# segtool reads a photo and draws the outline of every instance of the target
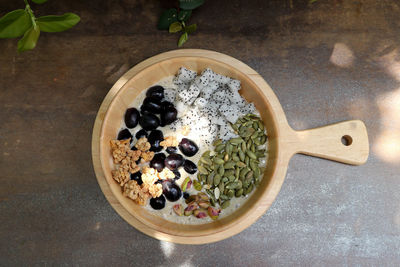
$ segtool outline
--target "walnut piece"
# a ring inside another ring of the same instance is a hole
[[[139,139],[135,145],[136,148],[141,151],[144,152],[149,150],[151,146],[149,142],[148,142],[146,137],[143,137]]]
[[[179,145],[179,143],[176,138],[177,137],[172,136],[168,136],[164,138],[164,141],[160,142],[160,145],[164,147],[164,148],[167,147],[175,147]]]
[[[142,190],[143,190],[147,192],[153,197],[159,197],[163,193],[162,186],[160,183],[156,184],[152,184],[150,185],[143,183],[142,186]]]

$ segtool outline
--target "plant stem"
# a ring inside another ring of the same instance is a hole
[[[30,16],[34,29],[38,28],[37,27],[36,21],[35,21],[36,19],[31,8],[30,7],[30,6],[27,0],[24,0],[24,1],[26,5],[26,9]]]

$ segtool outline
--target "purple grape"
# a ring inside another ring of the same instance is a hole
[[[156,153],[153,158],[150,162],[150,167],[155,169],[159,172],[160,172],[164,169],[165,165],[164,160],[165,162],[166,157],[164,153]]]
[[[167,158],[166,156],[165,162],[165,166],[171,170],[173,170],[172,171],[177,169],[183,165],[184,159],[182,155],[173,153],[174,154],[170,154]]]
[[[124,119],[125,123],[128,128],[132,128],[136,127],[138,123],[140,118],[140,114],[138,110],[135,108],[128,108],[125,113]]]
[[[147,91],[146,94],[147,97],[153,97],[160,100],[163,98],[164,98],[164,88],[162,86],[158,85],[150,87]]]
[[[149,142],[151,146],[150,151],[158,152],[162,150],[163,148],[160,144],[164,139],[164,137],[162,131],[158,130],[154,130],[152,131],[151,131],[148,137],[148,142]]]
[[[180,199],[182,195],[182,192],[180,188],[174,181],[167,179],[162,182],[163,193],[166,199],[172,202],[176,201]]]
[[[156,210],[160,210],[164,208],[165,206],[166,200],[164,196],[162,195],[159,197],[155,198],[151,198],[150,200],[150,204],[152,208]]]
[[[139,123],[142,128],[146,130],[153,130],[157,128],[160,124],[160,121],[158,117],[153,114],[143,114],[140,118]]]
[[[121,130],[118,134],[117,139],[120,140],[125,140],[131,138],[130,142],[132,142],[132,135],[128,129],[125,129]]]
[[[195,155],[198,151],[199,149],[197,145],[191,140],[186,138],[183,138],[179,144],[179,148],[182,153],[186,156],[190,157]]]
[[[186,172],[190,174],[193,174],[197,172],[197,167],[195,163],[187,159],[186,159],[183,165],[183,167]]]

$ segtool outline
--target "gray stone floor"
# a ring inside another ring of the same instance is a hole
[[[286,113],[289,123],[296,129],[306,129],[349,119],[362,119],[366,124],[370,140],[370,157],[365,165],[357,167],[305,156],[297,155],[291,160],[287,176],[280,193],[269,211],[252,226],[235,237],[213,244],[197,246],[177,245],[156,240],[143,235],[120,218],[105,199],[98,185],[92,168],[90,144],[92,127],[99,105],[114,82],[130,67],[151,56],[176,48],[177,36],[155,30],[157,17],[162,7],[161,1],[82,1],[51,1],[35,8],[36,14],[75,12],[82,16],[82,22],[72,30],[57,34],[42,33],[36,50],[18,55],[16,51],[17,40],[0,40],[0,265],[76,265],[197,266],[400,266],[400,3],[394,0],[364,0],[356,1],[320,0],[311,6],[304,1],[281,1],[209,1],[194,13],[191,21],[199,24],[198,32],[192,35],[185,47],[209,49],[225,53],[242,60],[260,73],[275,91]],[[1,15],[10,10],[23,7],[23,1],[0,1]]]

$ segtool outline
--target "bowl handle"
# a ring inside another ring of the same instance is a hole
[[[307,130],[297,131],[291,129],[293,139],[286,143],[288,150],[292,151],[293,154],[298,153],[314,156],[354,165],[360,165],[366,163],[369,153],[369,145],[367,131],[364,123],[359,120],[352,120]]]

